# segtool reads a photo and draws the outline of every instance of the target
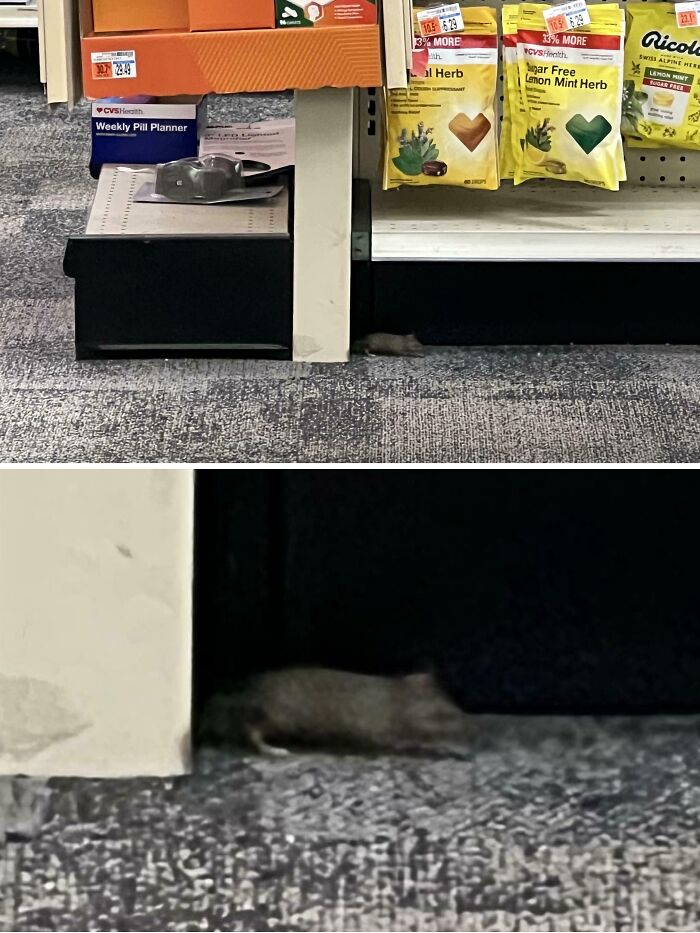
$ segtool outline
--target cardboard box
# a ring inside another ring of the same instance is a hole
[[[189,29],[189,13],[188,0],[92,0],[93,12],[93,28],[96,33],[141,31],[171,29]]]
[[[371,0],[275,0],[276,14],[276,26],[281,27],[321,27],[363,25],[374,25],[377,21],[377,4]]]
[[[155,164],[198,155],[199,140],[206,128],[206,101],[201,98],[190,98],[126,100],[98,100],[92,103],[92,146],[91,169],[93,175],[99,174],[99,168],[105,164]]]
[[[375,25],[318,29],[272,29],[206,32],[160,32],[132,33],[125,36],[94,35],[90,29],[88,18],[83,21],[82,56],[84,93],[90,99],[139,95],[170,96],[186,91],[192,94],[239,93],[328,87],[376,87],[382,84],[379,28]]]
[[[98,34],[94,31],[92,0],[78,0],[80,18],[83,90],[87,99],[132,98],[137,95],[168,97],[185,93],[192,95],[268,92],[291,89],[374,87],[382,85],[380,38],[378,25],[358,25],[351,29],[342,27],[323,29],[266,29],[192,32],[186,31],[147,31],[112,35]]]
[[[275,14],[274,0],[93,0],[93,31],[97,33],[166,30],[179,30],[206,31],[263,28],[274,28]]]
[[[194,31],[266,28],[273,28],[275,24],[275,11],[274,0],[189,0],[189,17],[190,29]]]

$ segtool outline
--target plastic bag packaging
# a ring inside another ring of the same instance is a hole
[[[515,139],[515,185],[537,177],[573,181],[615,191],[626,177],[620,130],[623,70],[624,11],[615,3],[588,6],[591,24],[572,31],[549,35],[543,13],[548,4],[523,3],[519,6],[517,48],[520,107],[511,105],[510,111]]]
[[[169,203],[210,205],[252,200],[262,200],[274,197],[282,191],[282,185],[263,187],[258,184],[248,185],[246,179],[246,171],[258,180],[267,178],[271,173],[270,166],[263,163],[232,158],[224,154],[208,154],[200,157],[191,157],[157,165],[152,169],[137,169],[136,172],[148,174],[153,179],[146,182],[135,194],[134,201],[138,203]]]
[[[464,25],[461,31],[427,38],[421,37],[414,17],[415,44],[417,48],[428,48],[428,66],[424,77],[411,76],[408,89],[393,89],[386,92],[383,188],[388,189],[407,185],[418,186],[445,185],[492,190],[499,187],[499,175],[495,104],[498,56],[497,22],[495,8],[481,7],[460,7]]]
[[[503,103],[499,151],[501,179],[513,180],[515,171],[515,160],[513,136],[513,123],[511,115],[511,108],[520,106],[519,77],[517,59],[517,25],[519,8],[518,4],[504,4],[502,8],[502,44],[503,66]]]
[[[627,6],[631,19],[625,49],[625,67],[623,93],[622,130],[629,145],[651,148],[666,146],[694,149],[700,149],[700,27],[678,27],[673,3],[632,3]]]

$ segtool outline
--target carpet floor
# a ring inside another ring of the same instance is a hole
[[[486,720],[473,746],[457,755],[427,758],[296,755],[286,760],[265,760],[206,749],[199,754],[195,775],[172,780],[54,780],[44,831],[30,842],[10,842],[0,852],[0,930],[12,931],[426,931],[687,931],[700,929],[700,720],[686,719],[595,720],[591,719]]]
[[[6,56],[0,61],[0,344],[0,460],[7,462],[640,462],[695,462],[700,449],[698,355],[694,348],[601,347],[432,349],[424,360],[355,359],[348,365],[310,367],[291,363],[218,360],[79,362],[74,360],[72,283],[62,274],[62,261],[67,235],[82,232],[95,186],[87,173],[89,140],[87,107],[48,111],[34,73]],[[213,101],[212,118],[256,119],[290,113],[290,97],[249,97]]]

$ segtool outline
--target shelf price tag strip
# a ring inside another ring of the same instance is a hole
[[[417,11],[417,18],[422,37],[430,37],[464,31],[464,24],[459,4],[454,3]]]
[[[136,58],[135,50],[125,50],[109,52],[91,52],[92,79],[122,79],[133,78],[137,77]]]
[[[674,4],[677,25],[681,28],[696,27],[699,25],[700,3],[695,0],[695,2],[680,2]]]
[[[570,0],[570,2],[555,5],[543,12],[544,17],[548,32],[552,35],[576,29],[590,24],[590,17],[587,6],[586,0]]]

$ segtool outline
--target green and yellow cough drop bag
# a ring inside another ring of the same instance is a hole
[[[693,149],[700,149],[700,27],[678,27],[673,3],[630,3],[627,8],[631,18],[625,50],[622,126],[623,133],[631,145],[669,146]]]
[[[525,3],[519,9],[517,48],[521,106],[517,113],[510,107],[517,141],[515,185],[537,177],[571,181],[617,191],[625,173],[620,130],[623,69],[624,13],[616,3],[588,5],[591,24],[572,31],[549,35],[543,13],[550,5]]]
[[[515,154],[514,156],[511,109],[519,107],[519,82],[517,58],[517,34],[518,4],[504,4],[502,8],[502,49],[504,89],[499,154],[501,179],[513,180],[515,171]]]
[[[497,81],[498,47],[496,10],[486,7],[460,7],[465,28],[459,32],[425,38],[419,36],[416,27],[416,47],[428,49],[428,66],[424,77],[411,76],[408,88],[387,90],[385,102],[386,130],[384,156],[383,187],[388,189],[406,185],[418,186],[445,185],[494,190],[499,186],[495,99]]]

